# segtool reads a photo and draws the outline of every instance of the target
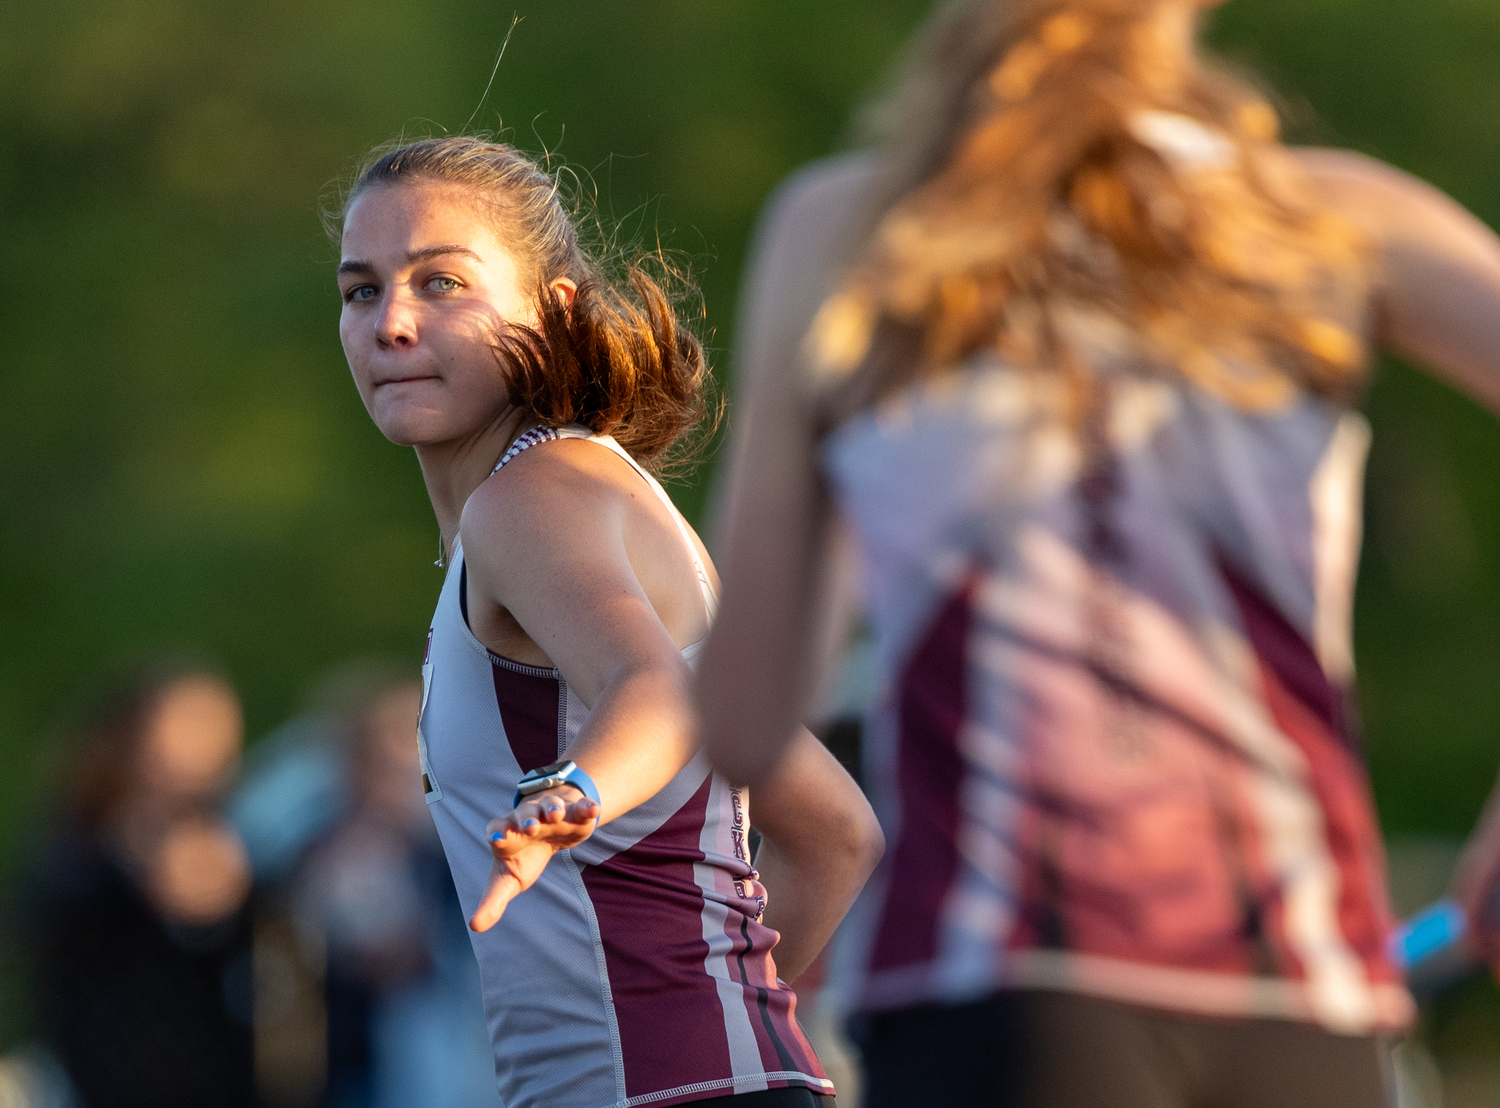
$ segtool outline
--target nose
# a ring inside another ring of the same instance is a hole
[[[410,299],[398,288],[388,292],[378,314],[375,333],[377,342],[382,348],[401,349],[415,345],[417,338],[416,314]]]

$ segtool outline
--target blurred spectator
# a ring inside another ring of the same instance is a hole
[[[421,793],[415,736],[422,689],[404,667],[357,661],[324,680],[313,709],[281,726],[261,744],[232,807],[267,895],[257,925],[257,1066],[262,1096],[276,1106],[324,1105],[335,1108],[499,1108],[474,959],[452,882]],[[307,1058],[312,1023],[324,1052]]]
[[[87,1108],[230,1108],[253,1104],[248,860],[239,838],[217,812],[218,797],[233,775],[242,747],[243,723],[237,695],[219,675],[201,666],[176,663],[155,666],[113,683],[86,708],[73,732],[58,819],[36,860],[27,911],[35,952],[40,1030]]]

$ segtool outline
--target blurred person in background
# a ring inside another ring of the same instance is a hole
[[[1418,361],[1493,410],[1500,406],[1500,239],[1449,199],[1400,171],[1349,152],[1286,148],[1266,99],[1201,55],[1196,0],[958,0],[942,5],[915,41],[899,86],[875,113],[881,148],[799,173],[768,207],[748,279],[737,446],[721,538],[726,594],[700,673],[707,749],[727,778],[751,785],[778,771],[817,674],[818,614],[838,515],[856,532],[875,642],[878,694],[864,733],[866,780],[892,847],[852,914],[835,962],[863,1052],[868,1106],[948,1104],[1133,1108],[1366,1108],[1387,1103],[1388,1038],[1409,1027],[1413,1004],[1389,955],[1382,849],[1358,743],[1350,627],[1368,425],[1355,409],[1380,344]]]
[[[84,1108],[226,1108],[253,1103],[249,897],[252,876],[242,844],[218,809],[239,760],[244,726],[237,694],[215,670],[192,664],[166,663],[145,668],[112,683],[89,703],[74,727],[55,825],[41,849],[31,879],[28,911],[41,1035],[70,1077]]]
[[[813,1107],[833,1091],[795,1018],[795,997],[787,986],[821,949],[879,855],[879,832],[858,789],[810,733],[793,728],[785,772],[761,778],[752,820],[765,836],[755,869],[747,853],[751,798],[713,773],[699,753],[691,700],[692,668],[716,607],[714,572],[701,543],[645,466],[660,464],[706,410],[707,366],[662,283],[638,265],[617,281],[582,248],[554,178],[509,145],[455,135],[372,151],[331,221],[340,249],[341,337],[355,383],[376,426],[393,442],[414,447],[438,522],[446,578],[428,636],[421,723],[422,781],[473,933],[502,1097],[509,1108],[579,1108],[730,1100],[739,1106]]]
[[[416,736],[421,697],[421,682],[412,679],[374,689],[355,721],[345,749],[350,800],[347,810],[306,851],[293,882],[293,910],[303,930],[314,932],[325,954],[325,994],[328,1052],[324,1104],[340,1108],[499,1108],[481,1003],[477,969],[465,935],[461,908],[422,794]]]

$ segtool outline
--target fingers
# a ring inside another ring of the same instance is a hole
[[[599,804],[584,797],[569,804],[556,796],[544,795],[535,799],[527,799],[513,812],[488,824],[486,833],[492,849],[504,852],[514,851],[529,843],[545,842],[562,849],[580,843],[592,833],[599,814]]]
[[[545,794],[532,803],[535,813],[535,819],[544,824],[554,824],[568,820],[569,805],[559,797]]]
[[[601,808],[598,803],[586,797],[567,804],[565,814],[560,819],[576,824],[589,824],[590,831],[601,815]]]
[[[524,801],[515,814],[521,813],[523,809],[527,810],[521,821],[534,818],[541,824],[550,825],[561,823],[591,823],[599,817],[599,804],[585,797],[569,801],[556,795],[544,793],[535,798]]]
[[[491,875],[485,894],[469,922],[470,928],[476,932],[485,932],[495,925],[503,915],[508,904],[522,889],[521,880],[497,866]]]

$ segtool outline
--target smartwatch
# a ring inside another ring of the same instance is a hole
[[[588,774],[570,760],[563,760],[528,771],[520,780],[512,807],[517,806],[526,796],[567,783],[577,788],[589,799],[602,806],[597,787]]]

